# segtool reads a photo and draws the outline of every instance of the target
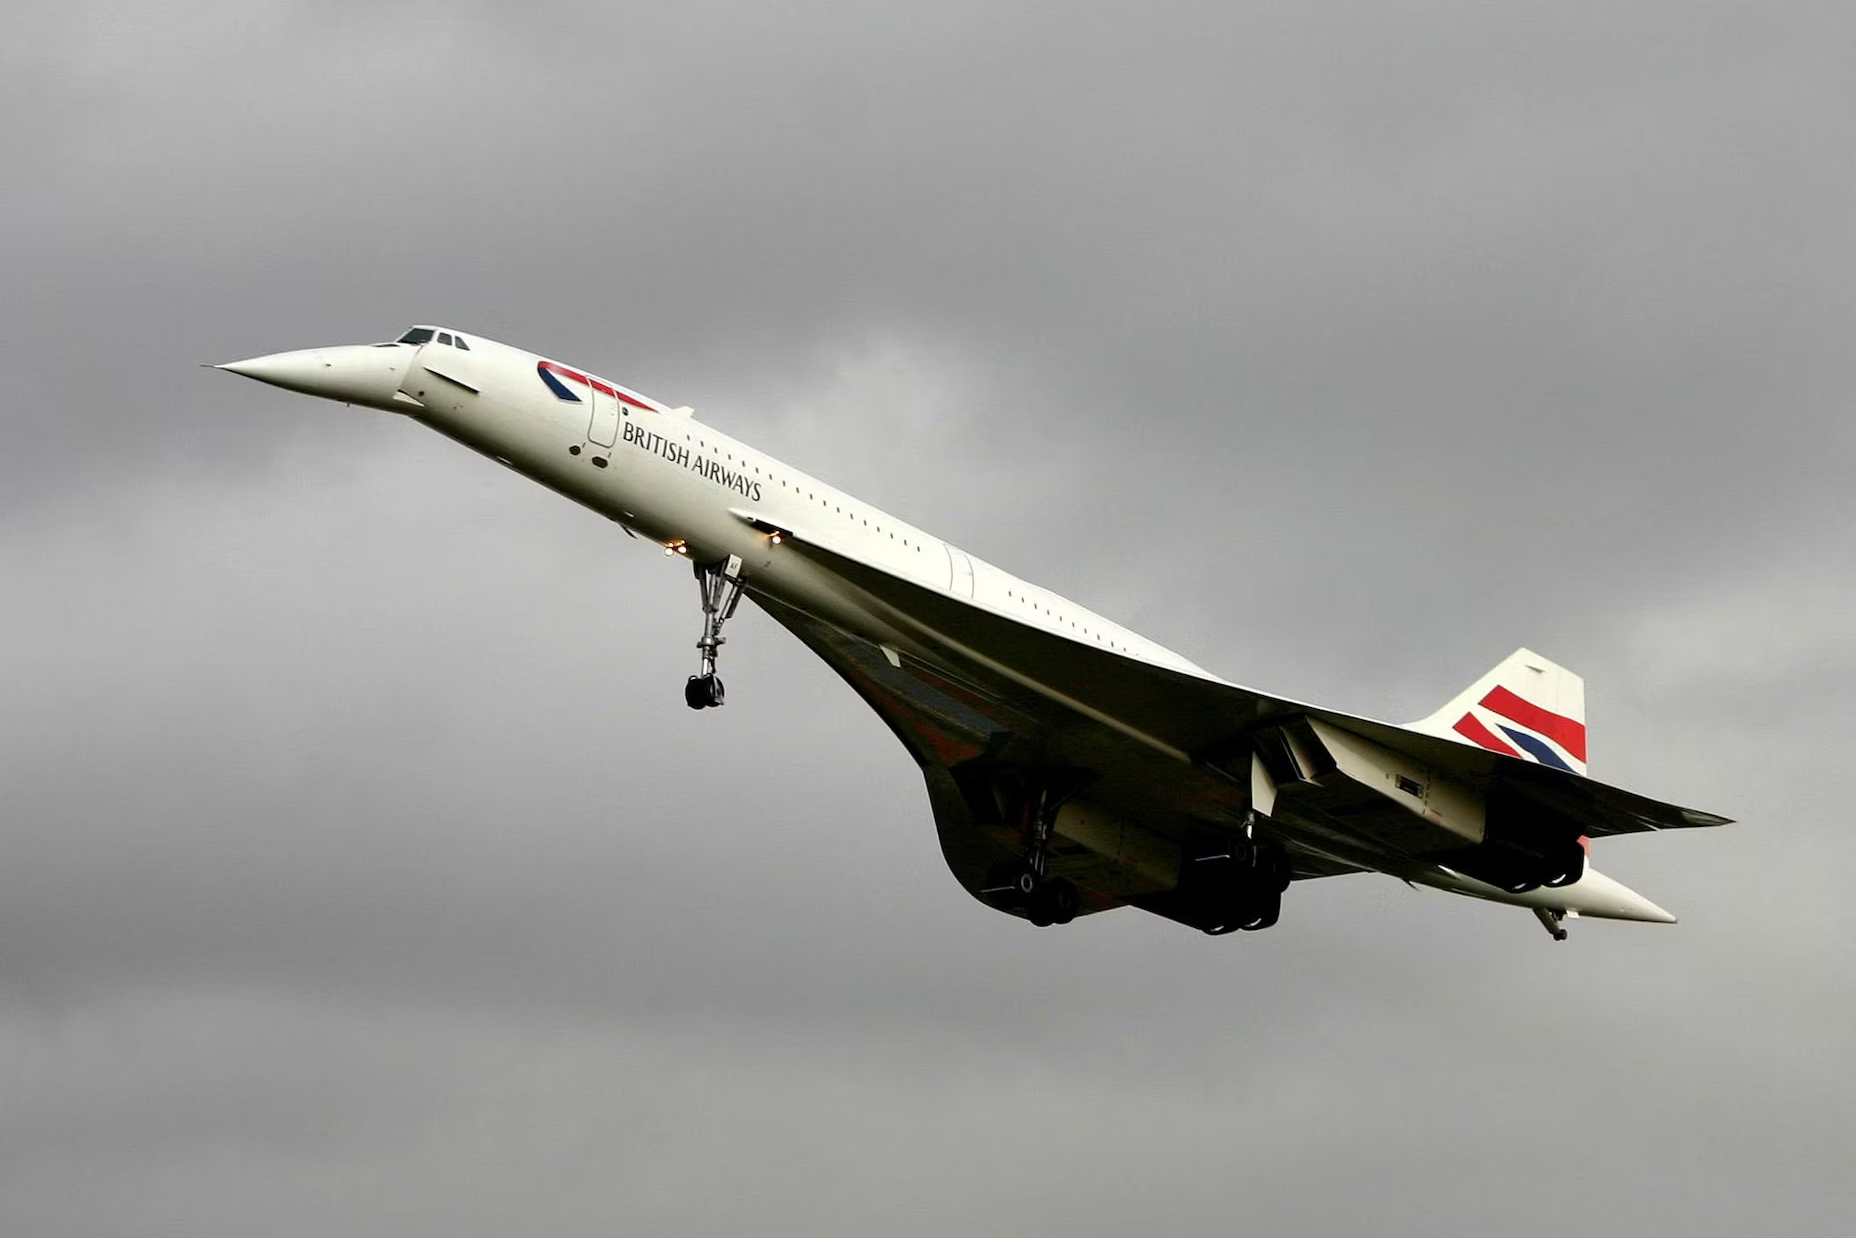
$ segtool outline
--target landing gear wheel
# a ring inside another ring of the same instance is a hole
[[[1294,864],[1282,842],[1258,830],[1258,818],[1250,819],[1242,836],[1216,838],[1187,855],[1174,898],[1178,918],[1212,936],[1241,931],[1260,931],[1274,926],[1280,918],[1282,897],[1294,878]]]
[[[1562,888],[1576,883],[1583,878],[1586,862],[1586,854],[1583,846],[1576,844],[1566,848],[1561,860],[1561,872],[1541,884],[1549,888]]]
[[[1032,882],[1031,889],[1024,893],[1024,906],[1026,917],[1037,927],[1068,924],[1073,921],[1078,911],[1079,897],[1075,884],[1063,878],[1038,878],[1027,870],[1021,877],[1021,892],[1023,878],[1030,877]]]
[[[1280,891],[1259,899],[1251,917],[1237,927],[1244,931],[1260,931],[1274,926],[1280,918],[1281,902]]]
[[[1052,883],[1043,878],[1034,868],[1027,866],[1019,872],[1015,884],[1020,896],[1026,918],[1037,927],[1048,927],[1055,922],[1055,911],[1052,905],[1051,893]]]
[[[1064,878],[1055,878],[1046,882],[1040,892],[1053,924],[1064,925],[1074,921],[1079,905],[1078,892],[1073,883]]]
[[[686,683],[684,694],[686,703],[690,708],[699,710],[704,708],[717,707],[724,703],[724,689],[721,680],[713,674],[690,676]]]

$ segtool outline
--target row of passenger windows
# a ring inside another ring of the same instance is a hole
[[[1128,647],[1072,619],[1059,618],[1054,609],[1032,601],[1029,596],[1020,596],[1015,591],[1007,590],[1008,598],[1040,615],[1045,616],[1091,637],[1098,643],[1122,652]],[[817,493],[791,485],[783,478],[775,478],[770,472],[764,473],[756,466],[753,473],[778,482],[782,488],[791,490],[839,514],[846,514],[842,505],[833,503],[829,497],[820,497]],[[715,456],[718,452],[705,441],[691,434],[685,433],[685,441]],[[924,546],[912,542],[906,537],[899,538],[893,530],[888,532],[889,537],[915,549],[919,553],[923,553]],[[849,517],[870,528],[870,520],[852,512]],[[736,462],[732,452],[721,452],[721,456],[730,462]],[[879,532],[885,531],[880,524],[873,527]],[[400,342],[418,342],[409,338]],[[745,456],[740,462],[745,466],[747,462]],[[419,334],[417,329],[408,336]]]
[[[1112,639],[1106,638],[1083,623],[1070,619],[1060,617],[1055,608],[1034,601],[1027,595],[1021,595],[1012,590],[1007,590],[1008,598],[1038,614],[1048,617],[1056,621],[1060,626],[1065,625],[1093,638],[1096,642],[1118,651],[1124,651],[1128,648]]]
[[[816,492],[803,490],[796,485],[791,485],[783,478],[776,478],[770,471],[765,473],[758,467],[753,468],[755,475],[776,481],[783,488],[817,502],[822,506],[841,514],[846,514],[842,505],[833,503],[829,497],[820,497]],[[894,530],[888,530],[888,537],[914,549],[920,554],[924,551],[923,545],[911,541],[906,537],[899,537]],[[716,450],[705,441],[686,433],[685,440],[715,456]],[[854,511],[848,514],[851,519],[858,520],[866,527],[872,527],[868,518],[857,516]],[[736,461],[731,452],[723,452],[722,456],[731,463]],[[879,532],[886,532],[880,524],[873,527]],[[739,462],[746,466],[747,462],[745,457]]]
[[[1127,647],[1075,620],[1059,617],[1054,609],[1032,601],[1028,596],[1020,596],[1015,591],[1007,590],[1007,597],[1038,614],[1093,638],[1098,643],[1121,652]],[[829,497],[820,497],[816,492],[802,489],[779,478],[780,485],[839,514],[844,514],[870,528],[869,518],[858,516],[855,512],[845,513],[843,506],[832,502]],[[696,436],[685,434],[686,441],[714,455],[716,450]],[[899,539],[894,531],[888,531],[889,537],[922,552],[924,548],[905,537]],[[755,467],[754,474],[774,480],[773,475]],[[723,456],[730,462],[736,462],[731,452],[722,452]],[[886,530],[879,524],[873,527],[880,533]],[[739,462],[745,465],[748,461],[744,458]]]

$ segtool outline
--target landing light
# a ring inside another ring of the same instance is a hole
[[[770,540],[772,545],[778,545],[782,543],[784,539],[782,534],[777,531],[771,534]]]
[[[675,539],[665,544],[665,556],[678,555],[687,556],[689,552],[687,543],[680,539]]]

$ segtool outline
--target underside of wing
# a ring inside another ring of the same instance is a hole
[[[1052,863],[1085,890],[1084,912],[1131,902],[1180,918],[1166,903],[1196,858],[1263,817],[1280,838],[1297,879],[1371,869],[1408,877],[1450,855],[1452,868],[1478,876],[1474,856],[1500,844],[1515,853],[1489,869],[1506,877],[1514,864],[1557,864],[1580,838],[1719,823],[1723,820],[1461,742],[1308,705],[1118,654],[904,579],[796,535],[784,549],[804,556],[855,591],[863,608],[906,638],[898,648],[877,647],[773,598],[756,599],[839,673],[888,724],[924,770],[948,862],[964,886],[980,894],[998,866],[1022,848],[1024,824],[983,788],[999,769],[1080,770],[1078,799],[1095,818],[1074,810]]]
[[[988,812],[966,792],[955,772],[986,766],[996,754],[1018,747],[1033,722],[1001,698],[938,674],[918,661],[891,660],[882,650],[776,600],[760,596],[758,603],[839,675],[885,723],[923,771],[943,856],[956,880],[982,902],[992,874],[1021,856],[1026,842],[1018,823]],[[1052,871],[1074,881],[1081,893],[1077,915],[1121,907],[1124,901],[1114,893],[1125,885],[1113,867],[1081,845],[1065,841],[1053,848]]]
[[[1202,685],[1218,690],[1184,702],[1204,712],[1203,731],[1223,734],[1273,700],[1099,651],[910,584],[815,547],[805,546],[897,626],[907,616],[929,657],[876,646],[777,598],[753,594],[757,602],[833,669],[888,726],[923,770],[945,856],[957,880],[978,897],[995,870],[1024,854],[1024,824],[995,809],[974,775],[1015,765],[1088,769],[1090,813],[1065,813],[1052,856],[1053,871],[1075,881],[1083,891],[1082,913],[1162,899],[1179,883],[1182,858],[1214,837],[1241,830],[1249,811],[1248,783],[1191,764],[1183,752],[1111,715],[1116,709],[1150,725],[1168,721],[1170,739],[1194,743],[1177,710],[1140,708],[1163,694]],[[1372,859],[1318,843],[1288,847],[1293,879],[1301,880],[1372,869]],[[1064,678],[1088,685],[1086,700],[1047,689]]]

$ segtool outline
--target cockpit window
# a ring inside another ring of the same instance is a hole
[[[442,346],[451,346],[468,351],[470,347],[464,338],[451,332],[430,327],[413,327],[395,342],[401,344],[420,345],[432,343]]]

